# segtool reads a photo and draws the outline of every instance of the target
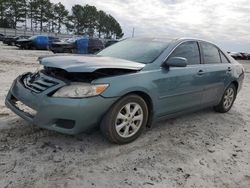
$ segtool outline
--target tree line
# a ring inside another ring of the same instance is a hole
[[[114,17],[108,14],[101,10],[97,10],[96,6],[87,5],[89,4],[83,6],[78,4],[73,6],[70,11],[66,9],[64,5],[60,2],[55,4],[50,2],[50,0],[0,0],[0,27],[11,28],[16,29],[20,24],[26,29],[28,29],[32,31],[51,32],[61,33],[63,31],[71,32],[77,35],[87,35],[91,36],[98,35],[98,37],[109,38],[121,38],[123,35],[122,29],[120,25]]]

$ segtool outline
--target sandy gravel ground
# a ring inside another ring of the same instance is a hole
[[[105,187],[110,188],[115,187],[161,187],[168,188],[176,187],[211,188],[215,187],[238,188],[250,188],[250,182],[250,63],[242,62],[246,70],[246,76],[244,86],[231,111],[225,114],[220,114],[208,109],[155,124],[153,129],[147,131],[137,140],[130,144],[121,146],[112,144],[105,140],[98,131],[88,134],[82,134],[78,136],[67,136],[54,132],[33,127],[17,116],[4,106],[4,99],[13,80],[16,76],[26,71],[34,71],[38,66],[36,60],[38,56],[51,53],[44,51],[26,51],[18,50],[14,47],[0,45],[0,83],[1,87],[0,94],[0,187],[15,187],[27,188],[31,187],[52,188],[66,187],[70,188],[79,187]]]

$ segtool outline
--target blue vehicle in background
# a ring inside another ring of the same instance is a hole
[[[21,49],[25,49],[42,50],[48,50],[53,42],[60,42],[60,40],[59,38],[45,35],[35,35],[37,36],[33,36],[27,39],[21,39],[16,41],[16,46],[20,48]]]
[[[57,42],[53,42],[50,47],[50,50],[54,53],[65,53],[84,54],[93,54],[103,49],[104,47],[104,46],[103,42],[99,39],[95,38],[77,37],[78,38],[73,38],[63,41]]]

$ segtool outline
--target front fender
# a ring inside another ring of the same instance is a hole
[[[121,97],[128,94],[128,93],[137,92],[141,92],[147,94],[151,99],[154,98],[154,94],[151,93],[153,92],[150,92],[147,88],[141,87],[131,87],[118,91],[108,90],[101,95],[104,97]]]
[[[129,93],[134,92],[141,92],[147,94],[151,99],[153,103],[154,104],[157,99],[157,91],[156,86],[152,81],[152,80],[148,74],[146,73],[141,72],[137,72],[137,73],[128,74],[110,77],[102,78],[100,78],[94,81],[94,83],[102,83],[109,84],[109,86],[106,90],[106,91],[102,93],[102,96],[107,98],[112,97],[121,97]]]

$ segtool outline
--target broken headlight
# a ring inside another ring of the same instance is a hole
[[[56,91],[53,95],[53,97],[57,97],[76,98],[81,98],[95,96],[99,95],[105,91],[107,89],[108,85],[109,84],[93,84],[77,82],[72,82],[71,84],[63,87]]]

